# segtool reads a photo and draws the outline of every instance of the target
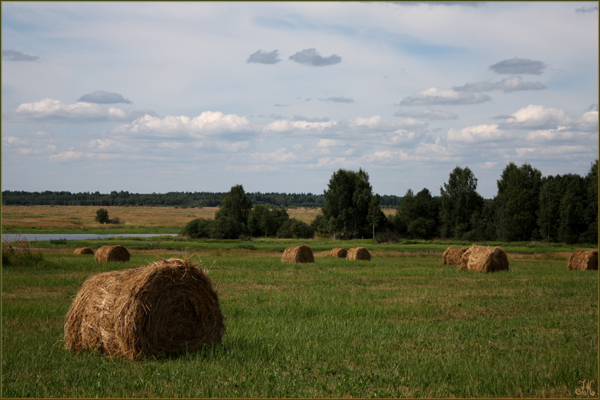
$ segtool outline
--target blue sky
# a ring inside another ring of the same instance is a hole
[[[478,193],[489,199],[497,194],[496,183],[508,162],[529,163],[546,175],[573,173],[585,175],[598,155],[598,2],[401,3],[315,2],[14,2],[2,2],[2,190],[127,191],[141,193],[177,191],[228,191],[234,184],[243,184],[247,192],[323,193],[333,172],[341,168],[368,171],[375,193],[403,196],[409,188],[416,193],[426,187],[436,196],[455,166],[470,167],[478,180]]]

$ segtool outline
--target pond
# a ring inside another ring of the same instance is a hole
[[[138,237],[147,238],[159,236],[177,236],[177,234],[47,234],[28,233],[24,234],[2,234],[2,242],[9,242],[26,239],[28,241],[44,241],[64,239],[69,240],[79,240],[100,239],[104,239],[114,237]]]

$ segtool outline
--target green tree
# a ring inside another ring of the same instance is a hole
[[[247,224],[249,215],[252,208],[252,203],[249,197],[246,195],[242,185],[234,185],[228,193],[223,196],[222,206],[214,218],[223,217],[228,217],[239,223],[246,225]]]
[[[311,226],[302,221],[295,218],[290,218],[281,225],[277,232],[277,237],[282,238],[305,238],[309,239],[314,237],[314,230]]]
[[[248,230],[252,236],[263,236],[267,237],[271,236],[275,236],[278,230],[285,221],[289,219],[289,216],[286,209],[278,208],[270,210],[266,205],[255,205],[250,214],[248,220]]]
[[[587,193],[587,205],[585,213],[585,220],[588,226],[586,231],[580,240],[590,243],[598,243],[598,167],[598,159],[596,159],[586,177]]]
[[[211,238],[213,231],[213,221],[203,218],[197,218],[187,223],[179,234],[195,239],[200,238]]]
[[[333,174],[328,184],[328,189],[324,191],[324,195],[326,203],[322,210],[324,216],[327,220],[331,231],[335,234],[341,235],[345,238],[352,237],[357,237],[369,231],[368,213],[372,195],[372,190],[367,173],[361,169],[357,172],[341,169]]]
[[[477,186],[477,180],[472,172],[468,167],[462,168],[458,166],[450,173],[448,183],[444,183],[440,189],[441,195],[441,202],[440,217],[442,225],[441,230],[442,237],[451,236],[455,238],[459,238],[466,232],[473,228],[470,223],[472,214],[479,210],[483,207],[483,198],[476,192]]]
[[[539,208],[539,197],[541,185],[541,172],[527,163],[518,168],[515,163],[510,162],[501,175],[501,179],[497,181],[498,193],[495,199],[497,229],[499,238],[504,241],[523,241],[531,239],[539,233],[539,227],[537,223],[537,216]]]
[[[101,224],[110,223],[109,214],[107,209],[103,208],[96,210],[96,215],[95,220]]]
[[[376,227],[383,225],[386,221],[386,217],[381,209],[380,204],[381,198],[379,194],[375,194],[377,195],[372,196],[369,205],[367,218],[372,227],[373,240],[375,240],[375,233]]]

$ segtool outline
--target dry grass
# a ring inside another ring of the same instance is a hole
[[[442,258],[442,265],[460,265],[461,258],[464,253],[469,247],[448,247],[444,252]]]
[[[598,251],[575,250],[570,257],[568,263],[568,270],[598,270]]]
[[[474,245],[463,253],[460,262],[459,270],[467,270],[487,273],[488,272],[494,272],[509,269],[509,263],[506,253],[499,247],[487,247]]]
[[[128,250],[124,246],[118,245],[112,246],[103,246],[98,249],[95,255],[95,261],[98,262],[122,261],[126,262],[130,260],[130,254]]]
[[[314,257],[311,249],[309,246],[301,245],[302,246],[290,247],[286,248],[283,254],[282,258],[282,262],[295,263],[314,263]]]
[[[173,354],[183,350],[195,350],[205,345],[219,342],[225,328],[217,294],[210,279],[197,265],[186,260],[172,258],[168,260],[163,259],[145,267],[101,273],[87,280],[79,291],[66,317],[64,331],[65,348],[79,352],[86,349],[98,350],[110,356],[121,357],[130,360],[152,356],[158,357]]]
[[[367,261],[371,260],[371,255],[369,251],[364,247],[356,247],[358,248],[353,248],[348,251],[346,259],[349,260],[367,260]]]
[[[100,208],[107,209],[110,217],[117,217],[125,223],[118,225],[124,227],[175,227],[180,228],[190,221],[197,218],[213,219],[220,207],[188,208],[162,207],[138,207],[98,206],[2,206],[2,224],[6,227],[21,227],[25,229],[34,227],[38,229],[65,229],[110,228],[110,225],[102,225],[95,221],[96,211]],[[286,210],[291,218],[295,218],[307,223],[311,222],[320,211],[320,208],[296,208]]]
[[[83,254],[88,255],[93,255],[94,253],[93,249],[92,249],[88,247],[84,247],[82,248],[78,248],[74,250],[74,254],[79,254],[79,255]]]

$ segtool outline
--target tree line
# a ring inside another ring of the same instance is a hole
[[[221,207],[225,192],[176,192],[143,194],[131,193],[127,191],[113,191],[108,194],[103,194],[99,192],[88,192],[72,193],[68,191],[43,191],[39,192],[11,191],[2,191],[2,205],[55,205],[65,206],[69,205],[92,206],[175,206],[184,208],[203,207]],[[308,193],[256,193],[246,193],[254,205],[263,204],[268,206],[287,207],[296,207],[319,208],[325,206],[325,199],[323,195]],[[381,197],[382,206],[394,207],[401,204],[401,197],[392,195],[385,195]]]

